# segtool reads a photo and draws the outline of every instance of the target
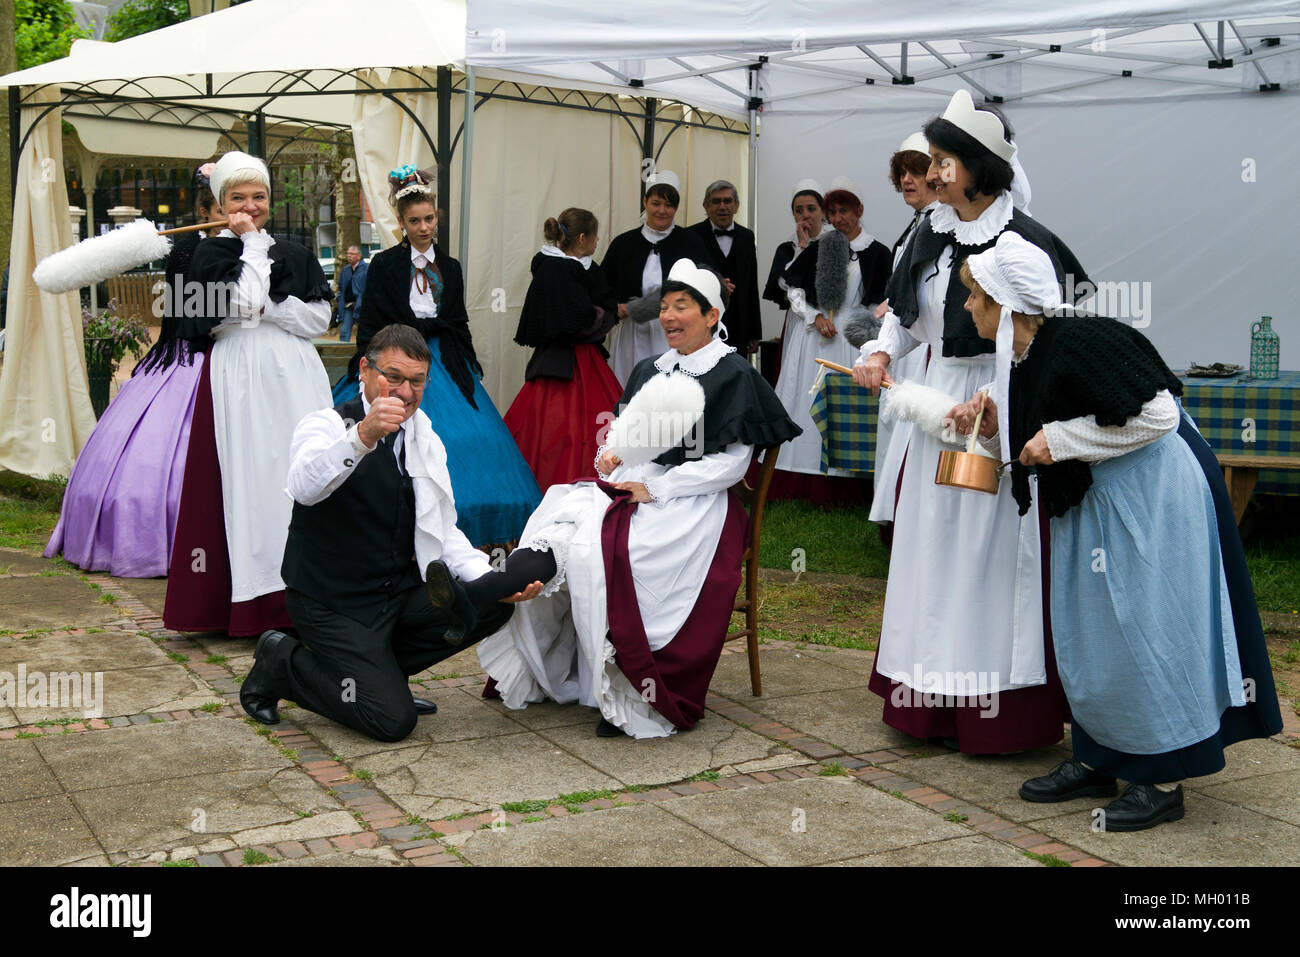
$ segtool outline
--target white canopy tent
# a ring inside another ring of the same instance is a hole
[[[942,0],[918,6],[851,0],[730,3],[717,0],[593,7],[582,0],[562,0],[524,9],[509,0],[475,0],[468,13],[467,62],[583,82],[601,81],[713,107],[751,110],[751,125],[761,132],[752,160],[749,224],[758,230],[761,266],[791,231],[788,209],[791,186],[804,177],[851,176],[863,192],[865,228],[889,244],[911,216],[886,180],[888,158],[904,138],[937,114],[958,87],[999,105],[1011,120],[1033,190],[1032,212],[1071,245],[1095,281],[1106,282],[1104,303],[1139,324],[1175,367],[1194,361],[1247,361],[1250,322],[1272,314],[1283,341],[1282,365],[1298,361],[1300,274],[1290,262],[1296,227],[1276,200],[1299,156],[1300,4],[1290,2],[979,3]],[[774,335],[781,320],[769,304],[764,328]]]
[[[744,116],[714,114],[619,91],[557,88],[532,75],[520,79],[464,70],[465,0],[370,0],[361,12],[351,0],[314,0],[307,18],[298,0],[258,0],[114,44],[78,40],[68,58],[9,75],[13,154],[26,156],[38,121],[65,116],[96,146],[131,153],[142,128],[150,130],[149,153],[157,153],[159,139],[173,144],[173,154],[194,156],[239,125],[251,151],[274,159],[273,143],[351,130],[358,152],[358,173],[374,210],[386,205],[386,171],[403,162],[438,166],[440,206],[455,210],[460,242],[441,239],[466,265],[471,326],[489,391],[503,411],[522,383],[527,354],[511,341],[544,218],[572,204],[593,209],[608,237],[635,224],[645,143],[653,143],[658,161],[678,171],[688,189],[696,165],[743,182],[747,152]],[[64,341],[67,355],[80,354],[80,333],[65,302],[55,330],[53,299],[19,277],[11,284],[9,352],[0,379],[0,400],[37,410],[50,390],[68,394],[75,426],[58,431],[66,439],[54,450],[39,446],[40,424],[8,416],[0,425],[0,466],[34,474],[68,470],[89,432],[84,370],[25,350],[32,328]],[[32,215],[33,227],[47,231],[66,195]],[[474,114],[484,147],[472,150]],[[28,202],[27,190],[17,183],[16,208]],[[47,239],[36,255],[52,253],[60,241]],[[467,211],[470,192],[474,198],[473,229]],[[466,117],[457,131],[452,114]],[[61,156],[46,164],[61,170]]]

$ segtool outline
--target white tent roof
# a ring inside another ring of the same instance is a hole
[[[934,110],[957,88],[968,86],[990,98],[1052,102],[1254,91],[1267,84],[1295,87],[1300,79],[1300,2],[1264,2],[1072,2],[1047,5],[1019,0],[973,4],[960,0],[945,0],[910,6],[876,0],[769,0],[739,5],[721,0],[654,3],[594,6],[584,0],[555,0],[527,7],[511,0],[473,0],[468,10],[466,59],[470,65],[532,71],[577,82],[604,81],[723,110],[747,109],[751,96],[761,97],[763,112],[839,112],[867,109]],[[751,86],[751,67],[761,63],[756,89]]]
[[[0,78],[0,86],[56,85],[86,97],[122,96],[134,99],[132,106],[104,108],[118,118],[228,127],[235,117],[263,107],[268,116],[282,115],[308,121],[348,125],[352,113],[351,97],[314,94],[355,90],[352,69],[397,68],[464,64],[466,0],[366,0],[361,5],[352,0],[261,0],[254,4],[244,4],[115,43],[81,40],[74,43],[69,56]],[[173,114],[174,104],[208,95],[204,111],[217,107],[230,111],[228,117],[197,117],[183,110]],[[81,104],[70,112],[84,114],[96,108]]]

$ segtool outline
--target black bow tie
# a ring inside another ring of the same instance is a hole
[[[714,236],[732,236],[734,232],[734,227],[725,230],[714,227]]]

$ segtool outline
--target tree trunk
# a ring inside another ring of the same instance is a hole
[[[12,233],[12,222],[13,216],[11,187],[12,174],[10,160],[10,130],[7,88],[0,88],[0,249],[3,259],[0,269],[8,264]],[[14,0],[0,0],[0,76],[16,71],[15,31],[16,23]]]
[[[335,275],[339,276],[346,261],[346,250],[353,245],[361,249],[360,225],[361,221],[361,192],[353,139],[350,131],[340,131],[336,138],[337,148],[334,167],[336,238],[336,260]]]

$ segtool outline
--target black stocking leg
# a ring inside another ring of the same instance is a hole
[[[473,581],[461,583],[465,592],[481,615],[490,610],[492,604],[521,591],[534,581],[547,582],[556,575],[557,567],[553,554],[550,550],[540,551],[529,548],[522,548],[511,552],[503,571],[491,572]]]

